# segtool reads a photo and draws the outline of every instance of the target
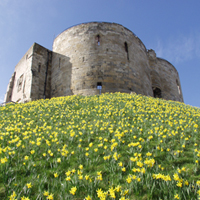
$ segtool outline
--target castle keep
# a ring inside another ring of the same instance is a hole
[[[132,32],[121,25],[115,23],[97,22],[90,22],[77,25],[67,29],[55,38],[52,51],[47,49],[36,43],[34,43],[16,66],[8,85],[5,97],[5,102],[13,101],[16,102],[25,102],[45,98],[72,95],[92,95],[99,94],[98,86],[102,86],[101,93],[110,92],[120,92],[129,93],[133,92],[144,95],[183,102],[181,86],[178,73],[174,66],[166,60],[156,57],[156,53],[152,50],[147,50],[145,46],[139,38]]]

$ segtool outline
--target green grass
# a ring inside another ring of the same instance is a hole
[[[200,159],[200,109],[176,102],[151,98],[139,95],[133,95],[116,93],[114,94],[103,94],[99,96],[72,96],[55,98],[30,102],[25,104],[8,104],[4,107],[0,107],[0,199],[17,199],[21,200],[34,199],[74,199],[79,200],[84,199],[88,200],[103,199],[137,200],[158,199],[198,199],[200,192],[200,168],[199,163]]]

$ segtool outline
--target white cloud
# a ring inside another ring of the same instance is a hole
[[[199,33],[197,34],[194,33],[187,36],[180,35],[173,38],[170,38],[167,42],[165,41],[166,44],[164,44],[164,42],[159,39],[157,42],[157,45],[155,49],[156,53],[158,57],[164,58],[170,61],[170,62],[179,63],[189,60],[190,60],[196,57],[200,57],[200,35]]]

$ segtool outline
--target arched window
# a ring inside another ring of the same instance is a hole
[[[127,60],[129,60],[129,58],[128,45],[126,41],[124,44],[125,50],[127,54]]]
[[[156,87],[151,89],[153,89],[153,94],[155,98],[162,98],[162,94],[161,89],[160,89]]]

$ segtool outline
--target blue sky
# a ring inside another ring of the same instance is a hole
[[[0,0],[0,102],[2,102],[6,91],[9,80],[14,70],[15,66],[34,42],[38,43],[43,46],[51,50],[53,41],[56,36],[68,27],[81,23],[93,21],[101,21],[118,23],[126,27],[138,36],[142,41],[147,49],[154,49],[158,57],[164,58],[173,64],[179,73],[183,94],[184,102],[190,105],[200,107],[200,14],[200,0],[114,0]]]

